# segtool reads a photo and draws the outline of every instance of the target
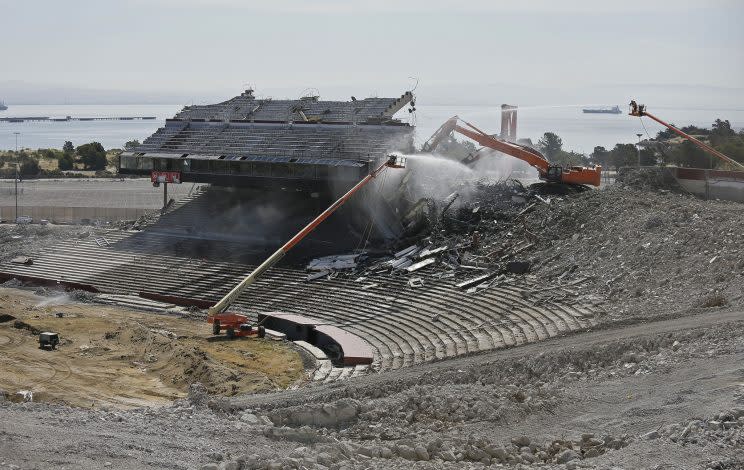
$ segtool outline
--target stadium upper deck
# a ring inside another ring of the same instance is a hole
[[[348,101],[321,101],[315,96],[294,100],[256,99],[251,89],[238,96],[218,104],[186,107],[135,149],[121,153],[120,172],[124,174],[150,174],[154,172],[177,172],[180,181],[209,183],[234,186],[247,186],[270,180],[293,180],[309,187],[329,181],[356,181],[368,173],[372,166],[392,152],[406,152],[412,149],[413,127],[392,117],[414,99],[409,91],[397,98],[370,98]]]

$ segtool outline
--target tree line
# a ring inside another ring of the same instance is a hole
[[[596,146],[591,154],[587,155],[575,152],[564,151],[561,138],[553,132],[546,132],[536,146],[551,162],[565,166],[597,164],[609,168],[618,168],[628,166],[661,166],[672,165],[699,168],[714,168],[722,166],[724,162],[712,156],[688,140],[682,138],[668,128],[658,132],[656,136],[639,144],[618,143],[611,150],[601,146]],[[736,133],[728,120],[716,119],[709,130],[691,125],[679,128],[684,132],[704,141],[719,151],[736,161],[744,163],[744,129]]]
[[[0,177],[14,177],[17,168],[19,175],[25,177],[50,176],[70,176],[66,172],[77,169],[100,172],[105,171],[108,162],[106,150],[100,142],[92,142],[76,146],[70,141],[66,141],[61,149],[41,149],[33,151],[25,150],[4,152],[0,157]],[[40,160],[56,161],[57,169],[41,169]]]

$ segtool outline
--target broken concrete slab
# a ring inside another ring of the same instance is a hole
[[[457,287],[461,289],[466,289],[479,284],[490,279],[498,273],[492,272],[466,280],[456,284],[456,288]]]
[[[436,262],[437,261],[433,258],[428,258],[413,264],[404,269],[408,272],[413,272],[432,264]]]
[[[352,269],[356,267],[358,259],[365,253],[356,254],[334,255],[314,259],[310,261],[306,269],[309,271],[325,271],[345,269]]]

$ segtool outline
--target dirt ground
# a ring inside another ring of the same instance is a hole
[[[0,468],[62,467],[88,469],[104,468],[249,469],[371,469],[454,469],[467,468],[649,470],[686,469],[739,470],[744,464],[744,313],[721,309],[698,315],[576,334],[507,350],[362,377],[346,383],[333,383],[285,392],[219,399],[196,393],[167,407],[114,411],[79,409],[36,403],[0,404]]]
[[[201,382],[210,394],[229,396],[237,393],[279,390],[304,381],[303,363],[298,353],[282,343],[269,340],[247,339],[232,341],[209,341],[210,331],[206,322],[74,301],[67,295],[39,296],[28,290],[0,288],[0,388],[10,400],[59,403],[82,407],[129,408],[140,406],[164,405],[186,395],[190,383]],[[55,351],[38,349],[38,331],[52,331],[60,334],[61,343]]]

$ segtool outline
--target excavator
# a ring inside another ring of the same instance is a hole
[[[439,144],[453,132],[457,132],[477,142],[484,147],[501,152],[524,161],[538,170],[540,179],[550,183],[558,183],[579,186],[590,185],[599,187],[601,180],[601,166],[586,167],[580,166],[563,167],[559,165],[552,165],[545,156],[533,148],[518,144],[487,134],[473,125],[461,119],[457,116],[453,116],[442,125],[422,147],[422,152],[433,152]],[[475,152],[460,162],[469,166],[481,158],[483,152]]]
[[[648,117],[669,129],[681,137],[690,141],[705,151],[718,158],[739,170],[744,170],[744,165],[734,160],[710,146],[669,124],[655,116],[647,112],[645,105],[641,104],[639,105],[635,100],[631,100],[630,105],[630,110],[629,115],[641,118],[645,116]]]
[[[207,320],[212,326],[213,335],[219,335],[223,329],[228,339],[239,337],[252,336],[265,337],[265,329],[262,325],[252,326],[247,315],[227,311],[237,298],[264,273],[279,262],[287,253],[362,188],[388,168],[405,169],[405,158],[397,155],[389,155],[387,160],[362,179],[294,236],[257,267],[217,303],[208,310]]]

